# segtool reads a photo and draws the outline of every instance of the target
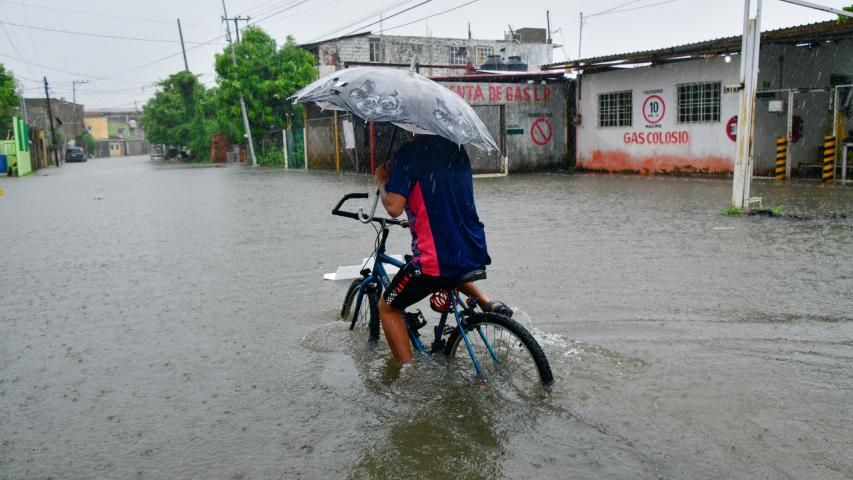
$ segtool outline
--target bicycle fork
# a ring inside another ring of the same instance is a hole
[[[485,379],[483,372],[464,327],[458,307],[461,302],[456,291],[453,293],[452,300],[453,312],[457,322],[457,327],[462,338],[466,346],[466,348],[473,363],[478,376]],[[497,355],[480,326],[476,326],[476,330],[487,348],[492,358],[497,364],[501,363]],[[468,302],[476,303],[476,299],[472,297]]]

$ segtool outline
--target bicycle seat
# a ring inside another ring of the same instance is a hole
[[[467,283],[485,279],[487,278],[486,271],[485,269],[478,269],[476,270],[470,271],[458,277],[455,281],[455,285],[458,286]]]

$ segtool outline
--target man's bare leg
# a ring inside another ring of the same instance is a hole
[[[483,309],[490,301],[491,303],[491,298],[489,297],[476,286],[474,282],[469,282],[459,287],[460,292],[461,291],[470,297],[475,297],[479,306]]]
[[[459,287],[459,290],[471,297],[476,297],[478,306],[485,312],[493,312],[510,317],[511,317],[513,313],[512,310],[501,302],[492,302],[492,299],[477,287],[472,281]]]
[[[387,304],[384,298],[381,298],[379,304],[379,311],[381,323],[387,341],[395,358],[402,363],[408,363],[412,358],[412,354],[407,330],[403,318],[403,310],[395,308]]]

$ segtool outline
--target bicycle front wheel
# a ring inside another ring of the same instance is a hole
[[[340,314],[342,320],[350,322],[350,330],[354,329],[357,325],[367,325],[369,329],[369,339],[374,340],[379,338],[380,323],[378,309],[378,302],[379,298],[374,285],[368,284],[363,291],[360,287],[363,279],[359,278],[354,280],[350,285],[345,295]],[[355,312],[356,303],[361,297],[361,303],[358,312]]]
[[[540,345],[528,331],[514,320],[492,313],[479,313],[471,316],[464,322],[466,335],[479,365],[482,374],[486,381],[506,383],[518,390],[530,392],[542,386],[548,387],[553,384],[553,375],[548,361]],[[457,328],[449,337],[446,345],[445,352],[452,367],[463,371],[476,372],[468,349],[460,333]]]

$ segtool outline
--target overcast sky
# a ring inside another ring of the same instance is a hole
[[[88,84],[78,85],[78,102],[92,108],[141,106],[154,90],[152,84],[183,68],[175,18],[182,19],[190,69],[206,84],[214,84],[213,55],[225,46],[221,0],[0,0],[0,61],[24,83],[26,97],[44,96],[41,78],[47,76],[55,96],[72,99],[72,80],[90,80]],[[280,42],[290,33],[301,43],[362,30],[358,27],[380,20],[378,12],[386,7],[384,26],[388,34],[466,37],[469,21],[474,38],[499,39],[510,27],[545,27],[546,10],[550,10],[554,42],[565,46],[554,50],[555,61],[576,57],[578,48],[578,13],[583,10],[585,16],[622,6],[623,12],[595,16],[584,22],[582,56],[650,49],[740,34],[743,18],[743,0],[576,0],[542,0],[538,1],[478,0],[454,11],[425,20],[416,20],[467,3],[471,0],[426,0],[384,0],[226,0],[229,15],[248,15]],[[833,15],[784,3],[778,0],[764,0],[763,30],[834,19]],[[108,36],[133,37],[137,39],[106,38],[50,31],[46,28]],[[813,0],[839,9],[852,0]],[[387,17],[410,6],[414,9],[391,18]],[[379,24],[366,28],[378,32]]]

